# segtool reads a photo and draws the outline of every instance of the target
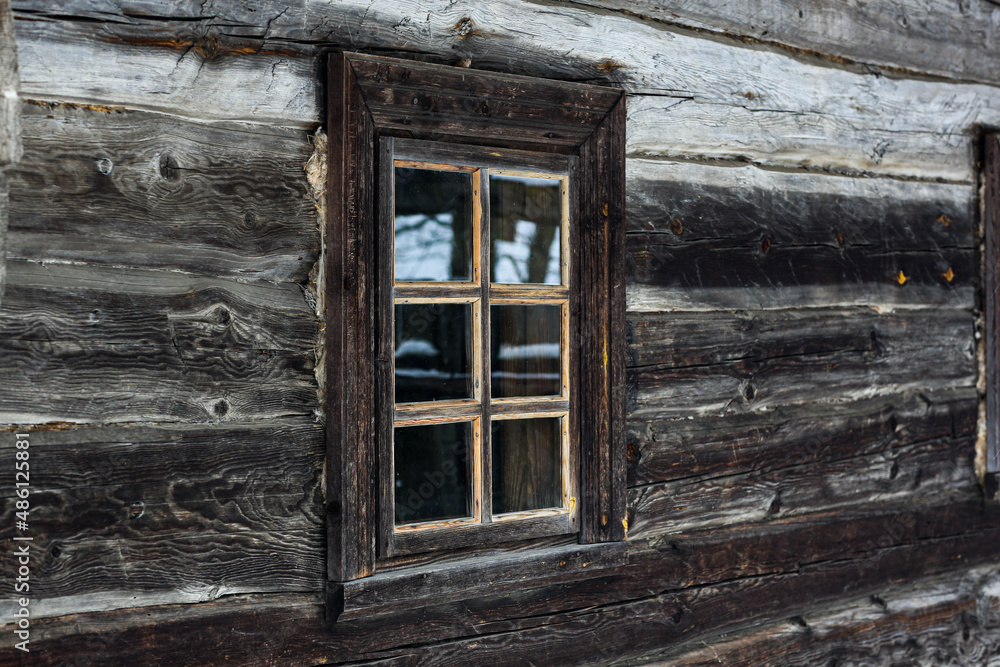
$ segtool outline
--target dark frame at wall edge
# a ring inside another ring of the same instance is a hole
[[[984,286],[985,329],[986,419],[986,467],[984,485],[987,498],[1000,501],[1000,422],[1000,319],[999,309],[1000,305],[1000,256],[1000,130],[992,129],[980,131],[980,147],[981,171],[983,181],[984,241]]]
[[[376,246],[376,140],[384,136],[577,155],[579,160],[579,279],[580,289],[578,341],[578,368],[582,495],[580,544],[622,543],[626,538],[625,423],[625,96],[621,90],[358,54],[331,53],[328,66],[328,216],[325,236],[327,447],[326,464],[328,581],[334,584],[367,578],[376,571],[377,497],[377,387],[389,366],[376,358],[376,305],[380,285]],[[328,606],[343,607],[344,585],[328,586]]]

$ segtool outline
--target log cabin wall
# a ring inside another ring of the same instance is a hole
[[[13,432],[30,432],[32,484],[31,654],[13,650],[14,591],[0,595],[4,664],[211,664],[304,664],[379,661],[392,664],[583,663],[978,664],[1000,650],[1000,521],[977,484],[981,365],[980,222],[974,129],[1000,124],[1000,6],[988,1],[875,0],[867,4],[661,0],[323,2],[316,0],[186,3],[133,0],[13,0],[24,158],[6,172],[10,190],[6,288],[0,316],[0,459],[11,463],[0,491],[4,545],[14,536]],[[627,90],[629,566],[608,577],[498,595],[411,613],[329,624],[324,619],[324,453],[318,272],[321,244],[316,190],[326,52],[364,51],[557,79],[613,84]],[[4,553],[5,583],[16,566]]]

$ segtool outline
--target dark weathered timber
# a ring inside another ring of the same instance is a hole
[[[523,170],[559,174],[567,173],[571,160],[566,156],[548,153],[542,154],[533,152],[493,147],[488,148],[431,141],[396,139],[393,144],[393,154],[396,159],[403,159],[428,162],[438,162],[475,167]]]
[[[604,542],[624,539],[628,530],[625,521],[625,446],[624,439],[625,395],[625,175],[624,152],[625,130],[625,100],[623,96],[603,122],[580,149],[578,200],[579,223],[577,231],[579,249],[576,256],[579,291],[578,346],[580,355],[578,412],[581,443],[586,443],[581,452],[582,493],[581,542]]]
[[[68,106],[25,104],[24,133],[28,156],[11,173],[11,257],[41,261],[54,260],[108,265],[174,269],[206,275],[230,275],[245,279],[303,282],[318,255],[319,233],[303,167],[313,151],[305,131],[189,122],[171,116],[123,110],[107,111]]]
[[[394,556],[395,546],[393,531],[395,525],[394,496],[395,492],[393,451],[394,433],[393,421],[395,402],[394,388],[395,368],[394,343],[394,242],[394,138],[382,137],[378,140],[374,175],[376,179],[376,206],[374,223],[377,229],[375,256],[377,260],[375,294],[376,307],[375,318],[376,347],[375,380],[375,436],[377,441],[376,462],[378,491],[377,502],[376,550],[379,559]],[[331,618],[337,613],[334,605]]]
[[[691,417],[766,409],[785,405],[850,400],[876,393],[894,394],[909,390],[924,390],[974,386],[976,381],[971,314],[952,311],[938,311],[941,317],[890,321],[883,326],[867,323],[855,329],[847,322],[844,333],[812,338],[804,334],[801,342],[793,342],[796,335],[793,325],[777,336],[791,346],[788,355],[760,350],[760,357],[753,354],[715,361],[712,356],[728,354],[724,346],[720,350],[704,349],[695,352],[709,358],[701,361],[665,363],[629,368],[629,419]],[[930,335],[910,337],[926,325]],[[955,340],[967,341],[956,346]],[[738,344],[731,349],[738,353]]]
[[[983,260],[985,267],[984,295],[985,299],[985,345],[987,462],[987,472],[992,473],[1000,472],[1000,297],[997,292],[1000,288],[1000,222],[1000,134],[990,133],[984,137],[985,148],[983,177],[984,181],[985,213],[984,225],[985,245]]]
[[[169,272],[137,270],[86,265],[42,264],[13,259],[8,268],[10,285],[0,315],[0,340],[166,346],[174,346],[179,355],[203,353],[205,349],[226,350],[292,351],[311,358],[320,327],[299,286],[291,283],[241,282]]]
[[[806,610],[839,597],[877,591],[908,577],[938,573],[987,561],[993,556],[987,544],[999,534],[995,516],[982,514],[978,506],[930,508],[909,516],[897,509],[857,525],[855,516],[833,513],[821,522],[804,521],[778,541],[776,533],[756,533],[752,542],[732,550],[724,548],[731,535],[719,530],[698,552],[718,565],[727,560],[737,570],[754,562],[743,549],[753,550],[776,567],[766,550],[769,546],[791,574],[747,577],[728,583],[676,592],[658,581],[692,581],[667,572],[679,572],[692,553],[664,544],[665,550],[644,557],[631,554],[628,569],[642,568],[618,579],[600,579],[470,601],[459,609],[452,605],[423,610],[417,615],[326,625],[321,601],[315,596],[247,596],[201,605],[171,606],[135,611],[128,610],[84,617],[72,625],[58,619],[32,624],[36,664],[59,664],[68,655],[78,655],[83,645],[93,653],[104,652],[135,661],[154,654],[165,664],[181,664],[195,653],[208,665],[224,660],[251,661],[279,655],[285,662],[347,661],[420,655],[425,660],[449,656],[462,663],[457,653],[478,661],[482,653],[470,651],[474,642],[486,650],[534,651],[534,662],[563,655],[580,662],[596,655],[605,660],[633,655],[734,627],[735,623],[759,620]],[[801,546],[819,540],[840,554],[847,539],[866,546],[866,552],[852,560],[802,565]],[[924,530],[942,539],[914,539],[914,530],[907,528],[905,537],[891,527],[897,515],[918,533]],[[638,601],[602,608],[593,605],[631,597]],[[579,612],[551,615],[554,604]],[[220,640],[237,632],[243,640],[237,644]],[[948,528],[970,531],[968,536],[951,537]],[[656,619],[657,632],[650,632],[651,619]],[[575,624],[587,625],[590,631],[576,630]],[[444,642],[472,634],[472,639]]]
[[[955,291],[958,300],[958,289],[974,285],[974,257],[972,248],[908,251],[860,246],[850,247],[783,245],[761,241],[741,247],[720,247],[711,240],[679,246],[664,242],[665,234],[630,234],[628,238],[629,278],[631,282],[658,287],[686,288],[793,287],[833,287],[841,289],[861,288],[867,283],[891,284],[902,290],[916,286],[930,286],[942,291]]]
[[[661,662],[677,667],[706,667],[718,665],[720,656],[725,656],[726,664],[743,666],[767,664],[799,665],[861,664],[883,667],[911,664],[943,664],[967,667],[982,664],[982,658],[1000,653],[1000,608],[995,591],[998,574],[995,565],[924,579],[826,608],[812,609],[796,617],[758,627],[746,632],[705,638],[665,651],[648,654],[640,661]]]
[[[210,591],[314,590],[323,580],[321,539],[323,507],[320,473],[324,447],[322,426],[307,420],[273,420],[266,423],[184,426],[81,427],[56,430],[30,428],[31,529],[37,578],[32,587],[40,615],[63,614],[77,609],[80,603],[56,598],[84,595],[99,596],[90,604],[100,608],[210,599]],[[0,502],[0,514],[8,526],[0,535],[5,540],[14,535],[15,495],[13,485],[6,485]],[[14,439],[8,436],[0,441],[0,456],[14,459]]]
[[[0,340],[0,373],[7,379],[0,397],[0,419],[6,422],[27,424],[57,421],[96,422],[183,421],[189,422],[230,421],[312,414],[317,390],[311,357],[298,353],[247,350],[179,349],[173,345],[90,343]]]
[[[969,311],[938,309],[932,319],[923,311],[904,310],[880,313],[872,309],[836,309],[817,308],[800,310],[660,313],[652,312],[629,312],[627,317],[628,331],[627,359],[629,367],[655,366],[677,368],[736,362],[759,362],[775,358],[845,353],[865,353],[872,358],[909,347],[951,347],[971,358],[974,317]]]
[[[885,501],[897,501],[917,495],[922,498],[972,499],[978,497],[978,487],[973,467],[974,438],[945,438],[818,464],[797,459],[790,451],[790,465],[767,472],[753,472],[702,479],[678,480],[630,489],[629,516],[633,535],[638,537],[662,533],[676,533],[744,522],[759,522],[779,517],[863,504],[873,496]]]
[[[724,186],[677,179],[679,175],[664,171],[665,180],[648,180],[660,172],[636,160],[631,170],[641,176],[628,181],[628,221],[630,233],[646,232],[659,234],[656,243],[680,247],[710,242],[713,248],[755,248],[817,245],[839,248],[862,246],[881,251],[904,251],[970,248],[974,246],[973,188],[962,186],[914,183],[909,187],[896,183],[880,187],[869,185],[871,192],[859,193],[861,187],[852,183],[839,186],[838,179],[821,176],[807,177],[817,191],[790,189],[789,185],[805,186],[794,179],[796,175],[762,174],[758,180]],[[682,175],[697,178],[698,172],[694,169]]]
[[[374,407],[376,377],[374,303],[376,296],[374,181],[375,130],[349,61],[340,54],[331,56],[328,63],[328,217],[326,235],[326,322],[327,454],[328,578],[332,581],[348,581],[374,573],[376,542],[377,500]]]
[[[636,419],[628,421],[629,484],[636,485],[688,478],[771,471],[792,464],[824,466],[827,461],[868,454],[934,439],[951,437],[968,438],[975,436],[978,413],[978,394],[972,386],[963,389],[932,392],[925,391],[891,395],[847,403],[803,403],[760,412],[700,416],[696,419]]]
[[[422,140],[462,140],[461,136],[450,134],[452,127],[470,127],[469,120],[449,107],[438,109],[433,101],[460,92],[470,99],[519,97],[549,109],[550,113],[514,113],[516,134],[478,132],[472,144],[570,153],[576,146],[542,132],[561,109],[575,107],[593,113],[593,134],[578,139],[581,161],[594,161],[580,171],[580,190],[590,198],[577,204],[579,235],[582,261],[591,263],[594,272],[577,278],[589,294],[578,316],[592,327],[578,335],[597,350],[603,364],[588,366],[579,381],[579,411],[590,415],[592,437],[581,431],[580,444],[595,453],[582,464],[594,526],[581,531],[582,542],[618,541],[624,538],[625,470],[624,433],[624,197],[624,100],[621,91],[465,70],[355,54],[337,54],[330,60],[330,217],[327,285],[331,287],[327,328],[328,386],[330,390],[328,489],[334,489],[330,510],[330,580],[347,581],[370,574],[374,568],[376,500],[373,378],[379,377],[374,334],[378,327],[375,304],[380,290],[375,255],[377,245],[371,185],[377,181],[374,159],[376,137],[397,135],[396,117],[405,118],[412,112],[412,100],[389,95],[395,106],[391,120],[380,109],[369,117],[376,91],[403,87],[432,108],[433,123],[407,125],[406,138]],[[390,540],[383,526],[383,542]]]
[[[521,590],[610,574],[628,563],[627,547],[623,541],[605,544],[560,546],[525,551],[499,558],[494,555],[415,567],[376,575],[353,582],[329,584],[327,605],[338,604],[340,611],[338,620],[367,620],[376,615],[403,612],[424,606],[462,601],[512,590]]]

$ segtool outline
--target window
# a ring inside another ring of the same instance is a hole
[[[375,613],[474,594],[475,587],[594,576],[603,568],[620,565],[625,554],[624,341],[624,97],[618,90],[354,54],[335,54],[329,64],[329,220],[325,236],[328,546],[329,614]],[[450,574],[400,566],[400,558],[428,552],[445,554]],[[518,541],[518,552],[500,566],[475,555],[479,545]],[[530,540],[573,535],[578,545],[537,547]],[[455,585],[454,569],[463,574],[461,591]]]
[[[391,359],[391,380],[379,388],[379,503],[384,509],[377,543],[382,556],[578,532],[578,442],[571,392],[571,282],[570,169],[576,157],[466,146],[384,137],[380,139],[379,180],[387,184],[378,197],[378,261],[389,289],[380,289],[376,317],[380,359]]]

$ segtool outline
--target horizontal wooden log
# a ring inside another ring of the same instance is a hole
[[[291,351],[310,357],[319,334],[319,323],[298,285],[288,283],[242,282],[170,272],[12,261],[9,267],[9,288],[0,317],[0,339],[20,341],[174,346],[179,354],[197,353],[201,349]]]
[[[632,326],[631,359],[649,364],[629,369],[629,418],[633,420],[654,418],[658,419],[772,409],[780,405],[837,402],[881,394],[975,385],[976,377],[972,334],[973,318],[970,312],[941,310],[932,317],[921,311],[890,316],[842,313],[826,322],[821,313],[720,314],[701,319],[701,315],[630,315]],[[686,333],[690,338],[672,350],[673,332]]]
[[[965,500],[978,497],[979,490],[973,467],[974,449],[972,438],[954,440],[947,438],[833,461],[801,462],[792,457],[793,465],[766,472],[751,472],[709,479],[678,480],[630,489],[629,508],[630,535],[637,537],[666,533],[672,534],[726,525],[767,521],[771,517],[806,514],[832,508],[863,504],[876,497],[883,502],[932,497]]]
[[[791,664],[801,665],[838,664],[892,665],[930,663],[972,667],[1000,652],[1000,600],[996,594],[1000,573],[994,564],[915,581],[897,588],[881,590],[876,594],[836,604],[827,609],[815,609],[790,619],[764,625],[740,634],[705,638],[665,652],[656,652],[643,657],[650,662],[659,661],[679,667],[716,666],[721,658],[728,665]]]
[[[23,424],[69,421],[82,423],[161,421],[202,422],[224,420],[246,420],[310,414],[315,410],[317,393],[312,360],[308,355],[262,350],[180,350],[174,346],[0,340],[0,373],[6,378],[4,391],[0,396],[0,422]]]
[[[679,247],[711,241],[713,248],[751,248],[762,252],[765,247],[818,245],[834,248],[868,247],[886,252],[974,248],[975,192],[972,186],[886,179],[860,179],[805,172],[772,171],[751,166],[738,167],[634,158],[627,160],[627,207],[629,231],[657,234],[658,243]]]
[[[33,616],[43,616],[153,604],[205,601],[230,593],[319,590],[323,579],[323,497],[320,477],[325,446],[322,425],[307,420],[275,421],[264,423],[186,426],[82,427],[54,430],[29,428],[30,511],[27,530],[15,530],[16,497],[13,484],[3,486],[0,508],[5,527],[0,535],[7,542],[13,535],[31,535]],[[12,432],[0,438],[0,455],[13,460],[15,448]],[[9,561],[2,566],[9,575],[17,563]],[[4,601],[4,614],[14,601]]]
[[[978,416],[978,394],[973,387],[952,390],[891,395],[846,403],[805,403],[766,411],[700,417],[696,419],[634,419],[628,423],[629,478],[630,486],[687,478],[720,476],[754,471],[767,472],[792,464],[822,466],[827,461],[869,454],[897,447],[945,437],[969,438],[975,435]]]
[[[644,98],[630,101],[629,150],[635,154],[736,157],[763,163],[972,182],[969,127],[1000,123],[1000,91],[988,85],[884,77],[880,74],[805,62],[782,51],[750,48],[683,32],[673,32],[640,17],[562,4],[557,12],[519,0],[475,4],[341,3],[335,7],[313,0],[289,2],[271,12],[253,12],[231,3],[203,15],[197,7],[169,10],[137,1],[124,8],[117,0],[60,9],[60,14],[47,15],[47,8],[26,0],[18,5],[17,32],[24,94],[30,97],[134,106],[211,119],[243,119],[313,128],[319,119],[319,62],[312,54],[318,44],[363,49],[417,51],[451,63],[468,58],[478,67],[552,78],[615,83]],[[82,71],[72,65],[80,61],[97,64]],[[519,16],[515,30],[508,17]],[[83,20],[69,20],[75,11]]]
[[[847,4],[833,0],[821,0],[805,6],[788,0],[755,0],[751,2],[733,3],[722,0],[629,0],[582,0],[579,4],[625,12],[673,27],[688,28],[755,44],[761,43],[841,64],[847,61],[946,77],[962,81],[973,80],[995,84],[999,83],[1000,52],[996,46],[1000,37],[1000,11],[988,2],[959,3],[919,2],[904,0],[879,0],[862,4]]]
[[[666,551],[630,559],[629,569],[645,568],[643,577],[630,576],[564,585],[555,590],[530,591],[421,611],[418,622],[396,616],[328,625],[318,596],[237,596],[207,604],[155,607],[76,617],[71,624],[60,618],[32,623],[32,657],[36,664],[61,664],[69,656],[113,654],[121,660],[142,661],[153,655],[164,664],[180,664],[197,654],[202,664],[220,664],[224,661],[259,662],[274,658],[290,664],[323,661],[382,660],[462,663],[461,655],[475,659],[518,660],[523,657],[537,663],[633,657],[765,619],[803,613],[845,595],[888,594],[888,588],[904,579],[964,569],[992,559],[992,541],[1000,534],[996,518],[968,505],[926,508],[906,523],[915,527],[932,526],[931,533],[962,522],[969,535],[910,541],[919,528],[908,529],[906,538],[892,528],[892,521],[907,510],[891,511],[869,525],[842,514],[828,516],[831,523],[805,521],[786,533],[777,552],[790,573],[756,576],[678,591],[657,582],[670,580],[680,565],[679,551],[666,545]],[[844,561],[826,560],[802,564],[803,546],[818,538],[842,553],[846,537],[867,544],[865,554]],[[728,560],[736,568],[754,563],[738,550],[719,549],[733,535],[718,530],[703,556]],[[560,603],[574,605],[577,610],[553,614]],[[241,642],[223,641],[236,633]],[[765,537],[759,546],[775,543]]]
[[[10,174],[11,218],[10,257],[42,261],[75,262],[179,270],[206,275],[230,275],[245,279],[304,282],[319,253],[317,216],[303,169],[312,152],[305,132],[258,126],[193,123],[160,114],[47,105],[25,104],[24,135],[27,157]]]

